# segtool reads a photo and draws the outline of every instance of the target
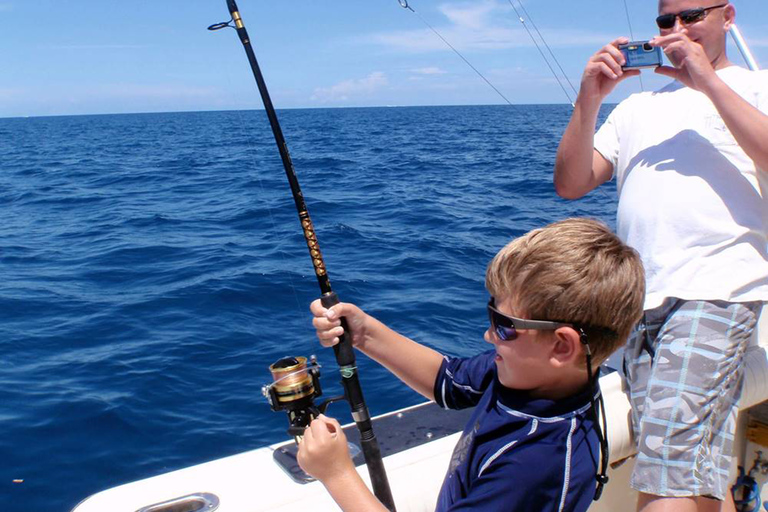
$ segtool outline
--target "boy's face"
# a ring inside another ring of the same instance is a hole
[[[551,348],[554,341],[554,332],[549,330],[517,330],[517,338],[512,340],[504,341],[489,326],[484,335],[484,339],[495,346],[496,350],[495,362],[497,367],[499,380],[505,387],[518,390],[545,391],[553,379],[555,370],[550,363]],[[509,298],[496,301],[496,309],[507,315],[522,318],[526,318]]]

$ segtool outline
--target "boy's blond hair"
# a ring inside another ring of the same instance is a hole
[[[636,251],[622,242],[605,224],[595,220],[571,218],[532,231],[503,247],[489,265],[486,275],[486,289],[499,301],[511,298],[520,309],[519,315],[529,319],[557,321],[571,323],[585,331],[595,364],[599,364],[625,343],[633,326],[641,317],[645,290],[644,272],[640,258]]]

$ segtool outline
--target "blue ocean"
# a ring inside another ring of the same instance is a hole
[[[7,512],[67,512],[91,494],[110,487],[288,439],[286,415],[272,412],[260,389],[270,381],[268,366],[283,356],[318,355],[326,396],[342,393],[333,353],[317,343],[307,306],[320,293],[280,158],[263,110],[0,119],[0,508]],[[616,204],[615,186],[609,183],[579,201],[564,201],[553,193],[552,173],[557,145],[571,113],[569,105],[473,106],[283,110],[278,112],[334,289],[343,301],[353,302],[406,335],[445,353],[468,355],[489,348],[481,338],[486,326],[484,271],[493,254],[509,240],[533,228],[573,215],[600,218],[613,227]],[[424,401],[387,372],[361,355],[357,360],[366,401],[373,415]],[[351,421],[346,405],[334,404],[328,411],[345,423]]]

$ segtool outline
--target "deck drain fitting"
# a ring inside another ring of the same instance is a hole
[[[136,510],[136,512],[215,512],[219,507],[219,498],[215,495],[211,493],[195,493],[152,505]]]

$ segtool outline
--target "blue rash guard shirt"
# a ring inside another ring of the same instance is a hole
[[[596,484],[595,478],[599,456],[599,442],[594,430],[589,388],[557,401],[531,397],[525,392],[506,388],[498,381],[494,350],[471,358],[445,358],[439,371],[434,390],[436,402],[444,408],[459,409],[475,406],[475,410],[455,449],[439,495],[436,510],[443,511],[586,511],[593,500]]]

